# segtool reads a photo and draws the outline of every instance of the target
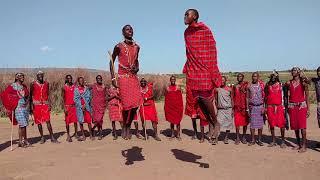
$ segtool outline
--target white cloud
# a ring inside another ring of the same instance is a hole
[[[53,50],[54,49],[50,47],[46,45],[47,46],[42,46],[40,49],[41,51],[45,53],[49,52]]]

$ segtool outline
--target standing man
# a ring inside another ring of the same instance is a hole
[[[14,82],[7,87],[0,95],[2,103],[6,110],[8,116],[14,125],[19,125],[19,131],[18,129],[19,138],[19,142],[18,146],[24,148],[30,146],[30,143],[28,142],[27,135],[27,130],[29,114],[27,109],[29,92],[26,85],[24,83],[24,74],[22,73],[16,73]]]
[[[222,76],[222,82],[220,87],[216,89],[216,94],[217,114],[217,118],[222,130],[225,130],[226,134],[224,138],[224,142],[225,144],[229,144],[229,140],[228,136],[230,132],[230,131],[233,127],[234,120],[233,119],[233,107],[232,92],[232,88],[228,86],[227,87],[226,81],[227,83],[227,78],[226,76]],[[215,140],[216,142],[214,143],[217,143],[217,139]]]
[[[106,87],[103,83],[102,77],[101,75],[97,75],[96,78],[96,83],[91,86],[92,98],[92,113],[94,126],[93,128],[93,132],[96,126],[98,129],[98,140],[101,140],[103,136],[102,135],[102,129],[103,119],[105,112],[107,104],[107,98],[106,100],[107,94]]]
[[[88,124],[89,133],[90,137],[91,140],[95,140],[92,131],[92,117],[91,98],[91,93],[89,89],[85,84],[85,81],[83,77],[78,77],[78,83],[74,90],[74,99],[76,107],[76,109],[77,119],[80,125],[81,133],[81,137],[78,138],[79,141],[84,141],[86,140],[86,136],[85,136],[83,124],[86,123]]]
[[[247,128],[249,121],[249,119],[247,111],[246,112],[247,104],[246,100],[247,94],[247,90],[248,82],[244,81],[244,75],[240,72],[237,76],[237,84],[233,86],[233,91],[234,111],[234,119],[236,130],[236,138],[235,143],[237,146],[240,142],[240,127],[243,127],[243,133],[241,142],[244,144],[247,144],[246,136]]]
[[[62,95],[64,103],[65,122],[66,124],[67,137],[66,141],[68,142],[72,142],[72,139],[70,135],[70,124],[74,123],[74,135],[78,140],[77,129],[77,120],[76,109],[74,99],[74,95],[75,85],[74,85],[72,76],[69,74],[67,74],[65,80],[65,84],[63,88],[62,89]]]
[[[176,85],[176,78],[173,74],[170,78],[170,85],[167,87],[165,95],[165,100],[164,107],[165,117],[168,122],[170,122],[171,134],[171,139],[177,137],[178,140],[181,141],[180,130],[181,128],[180,123],[183,117],[183,101],[182,92],[180,88]],[[177,128],[177,132],[175,136],[175,133],[174,128],[175,124]]]
[[[250,147],[256,143],[255,134],[255,129],[258,129],[258,139],[257,143],[259,146],[263,146],[262,139],[262,133],[264,122],[264,112],[265,114],[264,105],[264,85],[262,81],[260,81],[258,72],[254,72],[252,75],[252,80],[251,84],[248,85],[247,92],[248,90],[247,97],[247,111],[249,115],[250,121],[251,141],[249,144]]]
[[[157,127],[158,123],[158,118],[155,103],[153,93],[153,83],[148,83],[143,77],[140,82],[142,96],[144,101],[143,106],[142,104],[139,111],[140,117],[142,122],[143,132],[145,132],[145,126],[144,121],[150,121],[152,122],[152,126],[154,130],[154,139],[158,141],[162,141],[161,140],[158,135]],[[147,138],[147,136],[145,133],[145,138]]]
[[[219,87],[221,82],[221,74],[220,74],[217,62],[217,56],[216,43],[214,39],[213,35],[210,29],[204,23],[198,22],[199,14],[197,10],[193,9],[190,9],[186,11],[184,19],[185,24],[188,26],[184,33],[187,60],[184,66],[183,73],[186,74],[186,83],[187,89],[190,88],[192,95],[197,101],[197,102],[207,118],[208,122],[214,126],[214,138],[218,137],[220,130],[220,126],[216,119],[215,104],[213,102],[214,96],[213,92],[214,88]]]
[[[123,136],[127,141],[130,137],[130,130],[131,124],[137,112],[138,107],[142,104],[142,96],[140,90],[139,82],[137,74],[139,70],[139,63],[138,59],[140,48],[138,44],[133,40],[133,28],[129,25],[125,25],[122,30],[123,35],[125,40],[115,46],[113,51],[112,58],[113,62],[110,62],[110,68],[112,83],[114,87],[118,88],[114,72],[114,68],[113,64],[117,56],[119,65],[118,70],[118,82],[121,102],[123,110]]]
[[[314,83],[315,87],[316,94],[317,100],[317,118],[319,127],[320,129],[320,67],[318,67],[317,70],[317,78],[312,78],[312,82]]]
[[[267,118],[269,125],[272,137],[272,141],[269,145],[268,147],[271,147],[276,146],[275,135],[275,127],[279,127],[281,132],[281,137],[282,141],[280,145],[281,149],[286,147],[285,142],[285,124],[286,126],[285,117],[285,112],[284,112],[282,86],[279,79],[279,75],[276,71],[274,73],[270,75],[270,79],[265,88],[265,104],[267,116]]]
[[[315,86],[316,95],[317,99],[317,118],[319,129],[320,127],[320,67],[318,67],[317,70],[317,78],[312,78],[312,80]],[[320,147],[320,143],[318,143],[317,146]]]
[[[42,124],[45,123],[47,124],[47,127],[51,137],[51,142],[54,143],[58,143],[53,134],[52,126],[50,120],[50,114],[51,108],[49,96],[49,84],[48,82],[44,80],[44,73],[41,71],[39,71],[36,76],[37,80],[32,82],[30,86],[30,114],[33,114],[35,123],[38,125],[38,129],[41,137],[40,144],[42,144],[46,141],[44,136],[43,135],[43,131]]]
[[[308,84],[307,80],[300,75],[301,70],[297,67],[293,67],[291,71],[292,77],[292,79],[286,83],[287,88],[288,86],[289,92],[289,101],[288,108],[290,119],[290,125],[291,129],[295,131],[297,142],[297,146],[292,149],[297,150],[299,151],[297,152],[302,152],[300,153],[306,152],[307,140],[306,134],[307,122],[307,117],[309,117],[309,103],[308,99],[309,97]],[[300,136],[300,132],[302,136],[302,143],[300,137]]]

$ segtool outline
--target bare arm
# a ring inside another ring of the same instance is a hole
[[[135,65],[132,70],[133,73],[136,74],[139,72],[139,56],[140,48],[141,47],[137,46],[137,57],[135,62],[137,62],[133,65]]]
[[[112,55],[112,59],[109,64],[110,71],[112,80],[112,85],[117,88],[118,88],[117,83],[116,85],[115,72],[114,65],[116,57],[118,56],[120,52],[120,49],[117,44],[114,48]]]

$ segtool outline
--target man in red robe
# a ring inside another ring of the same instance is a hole
[[[309,100],[308,81],[305,77],[301,77],[300,72],[301,72],[300,68],[296,67],[294,67],[291,71],[292,76],[292,80],[288,81],[286,84],[289,90],[289,101],[288,108],[290,119],[290,125],[291,129],[295,131],[297,142],[297,146],[293,148],[301,153],[306,152],[307,144],[306,133],[307,123],[307,119],[310,115],[309,110]],[[302,143],[300,137],[300,133],[301,131],[302,139]]]
[[[233,90],[234,110],[234,118],[236,130],[236,138],[235,143],[237,146],[240,142],[240,127],[243,127],[243,133],[241,142],[244,144],[248,143],[247,142],[246,137],[247,127],[249,123],[249,118],[248,113],[246,110],[247,104],[246,100],[247,94],[247,90],[248,82],[244,80],[244,75],[240,72],[237,76],[237,84],[233,86]]]
[[[52,144],[53,143],[58,143],[58,142],[54,136],[51,123],[50,120],[50,114],[51,108],[49,96],[49,84],[48,82],[44,80],[44,73],[41,71],[39,71],[36,76],[37,80],[32,82],[30,86],[30,114],[33,114],[35,123],[38,125],[38,129],[41,137],[40,144],[42,144],[46,141],[44,136],[43,135],[43,131],[42,124],[45,123],[47,124],[47,127],[50,134]]]
[[[154,139],[158,141],[162,141],[161,140],[158,135],[157,127],[158,123],[158,118],[155,103],[153,93],[153,83],[148,83],[143,77],[140,81],[141,91],[144,102],[143,105],[141,105],[139,112],[142,123],[143,128],[143,132],[145,128],[144,121],[150,121],[152,122],[152,126],[154,130]]]
[[[26,129],[29,123],[28,124],[29,113],[27,109],[28,100],[29,92],[26,85],[24,83],[24,74],[22,73],[17,73],[15,76],[15,81],[6,88],[0,95],[1,100],[3,105],[7,112],[7,114],[13,125],[19,125],[19,132],[18,130],[19,138],[19,142],[18,146],[21,147],[29,147],[30,143],[28,142],[27,133]]]
[[[123,116],[123,135],[124,139],[130,139],[131,136],[130,131],[131,124],[137,112],[138,107],[143,103],[140,90],[138,77],[137,74],[139,70],[139,63],[138,59],[140,48],[138,44],[133,40],[133,28],[129,25],[125,25],[122,30],[122,33],[125,39],[124,41],[116,45],[114,48],[112,56],[112,62],[110,62],[110,69],[113,87],[119,88]],[[117,56],[118,58],[118,81],[117,81],[114,70],[114,62]]]
[[[273,147],[277,145],[276,143],[274,127],[279,127],[281,132],[281,137],[282,141],[280,145],[281,149],[286,147],[285,140],[285,125],[286,125],[284,108],[283,103],[283,96],[282,85],[280,82],[278,73],[274,72],[274,73],[270,75],[270,79],[265,88],[265,104],[267,116],[267,118],[269,125],[272,137],[272,141],[269,145],[269,147]]]
[[[62,95],[64,103],[64,107],[65,121],[66,125],[67,137],[66,141],[68,142],[72,142],[72,139],[70,135],[70,129],[69,125],[73,123],[74,125],[74,135],[76,138],[77,139],[79,138],[77,134],[77,120],[76,109],[74,99],[74,94],[75,86],[73,82],[73,79],[71,75],[66,75],[64,88],[63,86],[62,91]]]
[[[95,84],[91,86],[92,98],[92,103],[91,101],[92,108],[93,124],[94,122],[93,132],[96,126],[98,129],[98,140],[101,140],[103,136],[102,135],[102,129],[103,119],[105,112],[107,104],[107,98],[106,100],[107,92],[106,87],[103,83],[102,77],[103,76],[100,75],[96,76],[96,82]]]
[[[180,123],[182,119],[183,115],[183,102],[181,89],[176,85],[176,77],[171,75],[170,80],[170,84],[167,88],[165,95],[165,101],[164,106],[165,116],[167,121],[170,122],[170,127],[172,132],[171,137],[172,140],[175,136],[174,127],[175,124],[177,127],[177,132],[176,136],[178,140],[181,140],[180,131]]]
[[[214,138],[217,138],[220,131],[220,126],[216,118],[215,105],[213,102],[214,97],[213,92],[214,88],[219,87],[221,82],[221,74],[220,74],[217,62],[217,56],[216,43],[214,39],[213,35],[210,29],[204,23],[198,22],[199,14],[197,10],[193,9],[190,9],[186,11],[184,19],[185,24],[188,26],[184,33],[185,40],[187,61],[184,66],[183,73],[186,74],[186,86],[190,88],[192,92],[192,96],[196,99],[200,107],[206,116],[207,121],[214,126]]]

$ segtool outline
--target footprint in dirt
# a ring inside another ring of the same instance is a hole
[[[135,146],[134,146],[131,148],[126,150],[122,150],[122,156],[126,158],[126,160],[125,164],[128,165],[133,165],[135,161],[144,161],[145,159],[143,155],[142,154],[142,148]]]

